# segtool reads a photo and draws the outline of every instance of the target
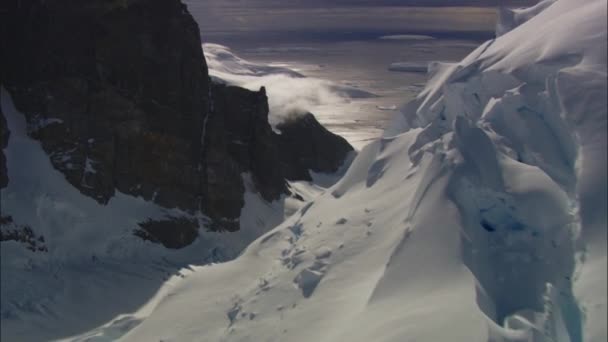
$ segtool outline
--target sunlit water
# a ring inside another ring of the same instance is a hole
[[[347,85],[376,94],[377,98],[353,98],[341,102],[307,101],[308,109],[329,129],[345,137],[358,148],[379,135],[395,114],[395,109],[415,97],[427,80],[425,73],[397,72],[387,70],[389,65],[396,62],[456,61],[464,57],[482,41],[492,37],[495,23],[495,9],[490,7],[452,7],[364,6],[350,6],[333,2],[302,2],[275,0],[251,1],[200,0],[184,0],[199,25],[203,42],[220,44],[228,47],[238,55],[248,61],[286,66],[308,76]],[[434,40],[394,40],[380,39],[383,35],[433,35]]]
[[[392,62],[406,62],[456,61],[461,59],[477,46],[478,42],[471,41],[438,39],[432,40],[375,40],[318,42],[304,44],[254,45],[242,44],[230,47],[246,60],[270,64],[287,66],[309,77],[324,79],[351,86],[374,94],[378,97],[364,98],[351,98],[344,102],[327,104],[321,103],[309,109],[330,130],[343,136],[356,147],[360,148],[373,138],[378,137],[391,120],[400,106],[416,97],[428,78],[425,73],[397,72],[387,70]]]

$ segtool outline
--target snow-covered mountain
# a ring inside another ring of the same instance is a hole
[[[416,101],[405,105],[384,137],[363,148],[340,181],[313,199],[283,223],[254,241],[237,259],[227,263],[187,267],[167,279],[160,288],[143,288],[135,297],[149,297],[144,304],[120,291],[122,279],[112,280],[76,269],[96,286],[84,287],[92,297],[114,295],[125,302],[118,315],[100,327],[77,326],[84,333],[65,339],[69,341],[332,341],[593,342],[607,340],[607,236],[606,131],[607,127],[606,0],[559,0],[544,2],[533,10],[501,15],[500,37],[485,43],[458,64],[430,64],[431,80]],[[55,303],[41,303],[40,316],[30,321],[38,326],[53,324],[73,325],[73,315],[66,318],[45,316],[46,305]],[[63,303],[66,312],[82,312],[77,303]],[[134,271],[124,265],[103,264],[95,270],[111,268]],[[152,273],[139,271],[137,276],[146,277]],[[94,306],[87,309],[96,315]]]
[[[416,101],[405,106],[386,136],[363,149],[340,182],[312,201],[284,223],[252,243],[240,257],[229,263],[193,268],[185,279],[170,280],[147,306],[75,339],[102,339],[120,332],[123,341],[410,341],[606,341],[606,0],[559,0],[520,21],[514,20],[500,25],[502,36],[484,44],[459,63],[431,65],[432,79]]]
[[[180,0],[119,1],[91,0],[76,3],[70,0],[9,2],[0,6],[0,180],[0,297],[1,339],[12,341],[46,341],[87,331],[125,312],[133,311],[146,303],[170,275],[191,264],[199,265],[235,258],[250,242],[281,222],[308,198],[293,181],[309,182],[315,173],[335,173],[349,159],[353,149],[344,139],[329,132],[309,113],[282,123],[280,135],[270,127],[268,96],[262,87],[252,91],[211,81],[196,23]],[[226,71],[236,66],[227,64]]]

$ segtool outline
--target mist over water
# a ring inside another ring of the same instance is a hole
[[[382,133],[400,106],[416,97],[427,80],[425,72],[398,72],[389,70],[392,64],[405,62],[423,64],[433,61],[457,61],[474,49],[479,42],[471,40],[447,39],[386,39],[385,35],[378,35],[375,39],[355,40],[341,40],[324,42],[312,41],[297,41],[287,44],[277,44],[272,41],[264,42],[235,43],[229,47],[232,53],[240,57],[239,67],[246,66],[250,72],[237,75],[232,72],[226,73],[225,67],[229,59],[210,58],[217,46],[206,44],[205,48],[211,75],[252,90],[258,90],[262,85],[267,88],[271,113],[269,121],[274,125],[287,115],[309,111],[315,114],[321,123],[335,133],[342,135],[354,146],[359,149]],[[239,69],[233,65],[231,70]]]
[[[416,97],[428,79],[423,66],[432,61],[458,61],[474,49],[480,42],[492,36],[494,28],[494,9],[488,8],[425,9],[421,8],[344,8],[328,10],[320,8],[294,9],[269,8],[261,12],[224,2],[205,2],[190,0],[188,5],[199,25],[211,76],[253,90],[266,87],[269,98],[270,112],[269,121],[274,124],[295,113],[311,112],[330,130],[343,136],[358,149],[380,135],[400,106]],[[394,66],[415,65],[414,71]]]
[[[203,48],[205,52],[210,74],[216,81],[239,86],[255,91],[265,86],[269,101],[269,122],[274,126],[290,117],[300,115],[311,111],[313,112],[321,106],[337,107],[348,103],[353,99],[360,99],[378,97],[373,94],[354,87],[315,77],[307,77],[296,70],[298,66],[287,63],[271,63],[263,62],[259,63],[248,61],[237,56],[227,47],[217,44],[204,44]],[[292,50],[275,49],[262,49],[267,53],[280,55],[284,51]],[[297,49],[296,51],[308,51]]]

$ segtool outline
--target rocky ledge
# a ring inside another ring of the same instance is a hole
[[[210,229],[233,231],[241,228],[238,219],[244,203],[243,174],[249,174],[260,194],[267,201],[275,200],[287,192],[286,180],[310,179],[309,169],[319,172],[333,172],[341,165],[352,148],[343,139],[328,132],[309,114],[281,126],[282,134],[275,134],[268,123],[268,103],[264,88],[257,92],[211,83],[202,50],[198,26],[180,0],[13,0],[1,4],[0,79],[12,96],[17,108],[26,115],[29,136],[40,141],[55,168],[64,174],[67,180],[83,194],[105,205],[118,192],[141,197],[167,208],[178,208],[190,214],[201,213],[210,218]],[[171,248],[182,247],[194,241],[191,224],[181,227],[176,220],[141,222],[142,236]],[[4,118],[0,115],[1,148],[5,147],[10,137]],[[8,182],[4,155],[0,155],[0,187],[5,187]]]
[[[6,164],[6,157],[3,150],[7,147],[10,134],[8,129],[6,120],[0,105],[0,190],[8,185],[8,176]],[[0,214],[2,210],[1,197],[0,197]]]
[[[283,173],[288,180],[312,180],[309,171],[321,173],[335,172],[343,165],[345,158],[354,148],[343,138],[332,133],[319,123],[311,112],[295,116],[277,125],[280,133],[277,137],[281,164]]]

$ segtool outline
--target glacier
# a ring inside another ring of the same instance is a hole
[[[307,203],[277,227],[255,240],[234,260],[219,264],[191,265],[169,278],[142,307],[122,313],[101,326],[63,341],[321,341],[594,342],[607,340],[607,137],[606,0],[559,0],[544,2],[532,9],[500,14],[496,38],[485,43],[460,62],[429,64],[429,82],[418,98],[402,107],[384,136],[363,148],[340,180],[330,188],[316,190]]]

